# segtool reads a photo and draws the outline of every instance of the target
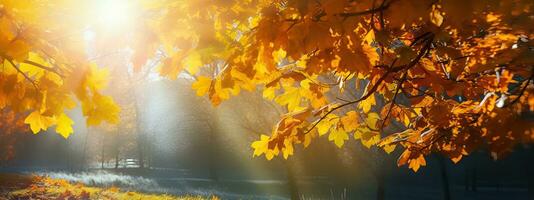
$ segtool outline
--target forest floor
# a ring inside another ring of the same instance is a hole
[[[107,199],[111,200],[132,199],[173,200],[194,200],[209,199],[213,200],[220,199],[214,196],[209,198],[198,196],[174,196],[163,194],[147,194],[129,191],[123,191],[115,187],[105,188],[93,187],[89,187],[79,183],[71,183],[65,180],[59,179],[53,179],[48,177],[32,175],[6,174],[0,174],[0,200],[11,199],[66,199]]]

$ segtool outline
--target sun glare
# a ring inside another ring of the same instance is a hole
[[[132,5],[130,4],[128,0],[98,0],[96,5],[96,14],[95,18],[97,21],[98,25],[102,26],[107,29],[114,30],[119,30],[126,27],[132,23],[133,17]]]

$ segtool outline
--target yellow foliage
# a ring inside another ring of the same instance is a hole
[[[336,128],[330,132],[329,137],[328,136],[329,141],[334,141],[335,144],[340,148],[342,147],[345,141],[349,139],[348,133],[344,130],[341,128]]]
[[[289,115],[283,115],[270,136],[263,136],[253,144],[255,156],[265,154],[268,160],[281,153],[286,158],[293,154],[295,144],[309,145],[314,136],[330,133],[329,139],[339,146],[343,145],[350,132],[366,146],[379,145],[389,154],[399,143],[405,151],[397,164],[407,164],[415,171],[426,164],[423,156],[438,151],[457,162],[463,155],[481,146],[488,146],[495,155],[506,153],[519,143],[533,142],[531,123],[522,119],[521,114],[534,108],[533,92],[531,87],[533,59],[531,48],[533,35],[532,0],[498,1],[472,0],[415,1],[411,0],[384,1],[381,5],[371,0],[348,2],[344,0],[311,1],[299,0],[281,3],[266,0],[248,1],[186,1],[176,2],[140,0],[140,12],[159,13],[135,23],[132,35],[136,44],[128,44],[136,54],[132,63],[144,63],[157,50],[164,60],[158,70],[161,75],[174,79],[185,69],[199,79],[191,86],[201,95],[207,95],[215,106],[246,89],[251,91],[262,87],[264,97],[286,107]],[[6,0],[1,2],[2,14],[0,18],[0,85],[0,108],[8,107],[20,113],[30,113],[25,121],[35,133],[54,125],[64,137],[71,133],[69,120],[62,114],[72,108],[74,97],[81,102],[83,113],[89,125],[97,125],[104,121],[117,123],[119,109],[109,97],[103,95],[109,72],[87,62],[84,48],[70,42],[50,42],[52,37],[74,30],[77,25],[61,23],[42,16],[45,13],[72,9],[78,3]],[[393,122],[401,122],[410,131],[380,140],[380,132]],[[363,97],[357,98],[361,82],[368,82]],[[451,137],[440,137],[443,131],[453,133]],[[359,113],[367,114],[366,119],[359,119]],[[475,140],[469,134],[482,137]],[[484,141],[487,145],[479,145],[477,141]]]
[[[25,124],[29,124],[32,131],[35,134],[39,133],[41,130],[46,131],[48,127],[50,127],[54,122],[55,121],[53,117],[47,116],[42,115],[39,111],[35,111],[29,114],[24,121]]]
[[[30,180],[31,184],[25,188],[15,189],[6,192],[9,199],[20,199],[33,198],[37,197],[47,199],[95,199],[118,200],[138,199],[159,200],[197,200],[210,199],[214,200],[219,198],[216,196],[205,197],[201,196],[193,196],[187,195],[179,196],[175,196],[164,194],[148,194],[123,190],[115,187],[106,188],[90,187],[84,185],[80,183],[69,183],[68,181],[61,179],[54,179],[46,177],[35,176]],[[22,181],[26,181],[26,179],[30,179],[25,177]]]
[[[357,111],[350,111],[346,113],[346,115],[341,118],[341,122],[343,126],[344,130],[348,131],[352,131],[356,129],[359,125],[360,121],[360,118],[356,112]]]
[[[203,96],[206,94],[207,94],[211,87],[212,81],[210,78],[201,76],[202,77],[198,77],[196,82],[192,84],[192,88],[195,89],[198,96]]]
[[[74,123],[66,114],[62,113],[57,119],[57,123],[56,132],[58,133],[65,138],[68,138],[73,131],[72,124],[74,124]]]

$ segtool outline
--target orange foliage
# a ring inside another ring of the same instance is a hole
[[[193,87],[199,95],[207,95],[215,106],[237,94],[242,90],[262,90],[265,97],[285,107],[287,112],[274,127],[272,133],[261,136],[260,140],[252,144],[255,156],[265,155],[269,160],[280,154],[286,158],[294,153],[294,145],[308,146],[316,138],[328,134],[328,139],[341,148],[351,135],[368,147],[379,146],[390,152],[400,145],[404,151],[398,161],[399,165],[407,164],[415,171],[426,164],[424,156],[434,152],[445,154],[455,162],[477,149],[487,147],[495,159],[512,150],[517,143],[534,141],[533,123],[525,115],[534,111],[533,60],[534,2],[530,0],[465,1],[457,0],[365,0],[361,1],[339,0],[278,0],[274,1],[260,0],[191,1],[137,0],[142,9],[138,11],[144,17],[131,31],[136,44],[125,45],[133,50],[135,71],[140,71],[151,55],[161,54],[162,62],[158,69],[161,75],[173,79],[183,73],[196,79]],[[43,66],[58,66],[66,77],[65,81],[77,87],[59,87],[53,71],[29,71],[1,72],[0,82],[11,90],[0,90],[0,107],[8,106],[33,111],[25,120],[36,133],[57,123],[62,135],[67,136],[71,133],[69,117],[57,122],[73,96],[80,100],[89,124],[98,124],[102,121],[117,122],[117,109],[112,100],[99,94],[106,73],[84,63],[78,68],[71,68],[53,60],[65,57],[78,61],[77,56],[66,52],[69,48],[56,44],[47,44],[43,38],[47,35],[33,34],[20,39],[10,30],[20,23],[27,23],[36,19],[18,16],[18,4],[13,3],[2,6],[5,29],[0,29],[0,48],[5,65],[15,70],[34,54],[46,61]],[[39,74],[42,85],[50,90],[35,90],[29,74]],[[51,57],[45,55],[39,48],[58,49]],[[52,104],[43,97],[45,93],[63,103]],[[400,127],[400,132],[392,133],[386,129],[395,126]],[[1,45],[10,40],[14,42],[7,47]]]
[[[274,127],[271,134],[262,135],[259,141],[252,143],[255,157],[263,154],[269,159],[281,154],[286,158],[294,153],[294,145],[299,144],[306,146],[315,138],[326,134],[340,148],[351,134],[367,147],[378,146],[390,152],[400,145],[404,152],[398,161],[399,165],[407,164],[415,171],[426,164],[424,156],[434,152],[445,154],[455,162],[479,148],[487,148],[496,159],[511,151],[516,144],[534,141],[533,123],[524,115],[534,111],[533,63],[533,16],[534,2],[528,0],[490,1],[426,0],[422,1],[400,0],[359,1],[337,0],[245,1],[233,0],[200,6],[204,1],[170,6],[155,26],[162,37],[171,40],[160,40],[167,48],[169,62],[161,67],[162,75],[174,78],[182,68],[197,76],[197,82],[192,86],[201,95],[207,95],[215,105],[243,90],[263,90],[264,96],[286,107],[288,111]],[[393,125],[402,127],[399,133],[388,132],[384,129]]]

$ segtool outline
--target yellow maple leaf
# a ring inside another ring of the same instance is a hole
[[[52,117],[40,115],[42,114],[38,111],[35,111],[33,112],[25,118],[24,122],[25,124],[29,124],[32,131],[35,134],[40,133],[38,132],[42,130],[46,131],[48,127],[50,127],[54,122],[54,118]]]
[[[417,172],[421,165],[422,166],[426,166],[426,161],[423,155],[421,153],[418,158],[414,159],[411,159],[409,162],[409,168],[413,170],[415,172]]]
[[[390,144],[392,145],[384,145],[383,148],[385,152],[389,154],[395,150],[396,146],[395,144]]]
[[[268,159],[266,160],[271,160],[276,156],[278,156],[280,151],[279,151],[278,147],[274,147],[276,148],[274,150],[268,149],[265,154],[265,157]]]
[[[299,89],[291,86],[288,86],[284,88],[284,93],[275,98],[275,102],[276,102],[282,106],[287,105],[287,107],[290,112],[298,110],[302,108],[301,106],[300,108],[301,100],[301,94]]]
[[[276,89],[278,88],[274,87],[268,87],[263,90],[263,96],[265,99],[272,100],[274,99],[276,94]]]
[[[307,55],[303,55],[295,64],[296,64],[296,67],[303,69],[305,69],[307,65],[307,60],[309,59]]]
[[[108,81],[109,71],[105,68],[99,68],[96,64],[92,63],[91,63],[89,67],[89,74],[88,74],[86,82],[87,86],[94,90],[98,90],[103,89],[107,86]]]
[[[333,125],[337,123],[339,119],[337,115],[333,114],[330,114],[327,116],[321,121],[317,124],[317,128],[319,135],[320,136],[321,136],[327,133]]]
[[[294,151],[293,145],[290,141],[289,139],[285,139],[284,142],[284,148],[282,150],[284,158],[285,159],[286,159],[291,155],[293,155]]]
[[[194,74],[198,73],[199,70],[202,65],[202,59],[200,54],[196,52],[192,52],[184,59],[183,64],[184,65],[186,70],[192,74]]]
[[[371,29],[371,30],[368,31],[363,40],[365,43],[370,45],[371,44],[375,41],[375,31]]]
[[[312,140],[316,134],[316,133],[317,132],[313,131],[309,133],[304,136],[304,139],[303,144],[304,148],[306,148],[310,145]]]
[[[251,144],[251,146],[254,150],[253,156],[259,156],[266,152],[268,149],[269,136],[261,134],[263,135],[260,136],[260,140],[256,141]]]
[[[276,63],[281,63],[284,58],[286,58],[287,52],[283,49],[278,49],[280,50],[273,51],[272,54],[273,58]]]
[[[366,122],[368,127],[372,129],[378,129],[378,121],[380,120],[380,116],[376,113],[369,113],[367,116]]]
[[[363,45],[362,43],[362,49],[364,53],[367,57],[369,59],[369,63],[372,65],[376,65],[380,58],[380,56],[377,51],[377,49],[368,44],[364,43]]]
[[[330,132],[329,137],[328,136],[329,141],[334,141],[335,144],[340,148],[342,147],[345,141],[349,139],[348,133],[344,130],[341,128],[337,128]]]
[[[373,145],[377,144],[380,140],[380,135],[378,132],[370,130],[369,128],[365,127],[360,127],[355,131],[354,136],[355,139],[360,139],[362,143],[365,147],[369,148]]]
[[[44,69],[42,69],[38,67],[27,63],[23,62],[19,64],[19,69],[23,72],[27,74],[28,76],[37,78],[41,77],[44,73]],[[47,67],[49,67],[49,64],[41,57],[37,54],[32,52],[30,52],[28,58],[28,60],[34,63]]]
[[[73,131],[72,124],[74,124],[74,123],[66,114],[62,113],[57,119],[57,125],[55,130],[58,133],[66,139],[68,138]]]
[[[119,115],[120,109],[115,103],[112,98],[108,96],[104,96],[96,93],[90,101],[88,100],[82,101],[82,110],[84,115],[87,116],[87,125],[99,125],[102,121],[106,121],[113,124],[117,124],[119,121]]]
[[[376,104],[375,94],[372,94],[366,99],[360,102],[358,106],[363,112],[368,113],[371,109],[373,105],[377,105]]]
[[[204,96],[210,89],[212,81],[210,78],[202,76],[201,76],[197,78],[197,81],[192,84],[192,87],[195,91],[196,89],[196,94],[199,96]]]
[[[347,112],[345,116],[344,116],[340,119],[343,126],[344,130],[348,131],[352,131],[356,129],[359,125],[359,117],[356,111],[350,111],[348,112]]]

